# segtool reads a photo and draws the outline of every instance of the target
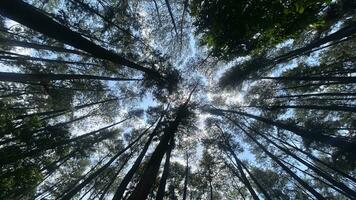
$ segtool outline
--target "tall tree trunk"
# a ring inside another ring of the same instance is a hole
[[[286,130],[290,131],[302,137],[303,138],[310,140],[314,142],[318,142],[326,144],[332,146],[337,147],[345,151],[349,151],[356,152],[355,146],[356,142],[352,140],[350,141],[344,138],[328,136],[328,135],[313,131],[307,131],[297,126],[293,125],[286,124],[276,121],[262,117],[257,116],[250,114],[238,111],[231,110],[215,109],[210,109],[209,111],[213,114],[225,116],[224,113],[231,113],[236,114],[254,119],[277,127]]]
[[[304,160],[297,156],[287,149],[282,147],[255,129],[250,127],[250,129],[262,137],[267,141],[272,144],[283,152],[292,157],[301,163],[306,166],[320,176],[345,192],[344,195],[348,196],[350,198],[356,198],[356,192],[354,191],[344,184],[336,180],[328,174],[311,164],[310,164]]]
[[[188,181],[189,173],[189,155],[187,151],[186,153],[186,162],[185,173],[184,184],[183,195],[182,200],[186,200],[187,192]]]
[[[108,191],[113,183],[114,183],[115,180],[119,174],[125,166],[126,164],[130,159],[131,155],[129,155],[122,164],[121,166],[113,176],[103,190],[103,191],[99,198],[97,199],[101,200],[104,199],[105,196]]]
[[[158,192],[157,190],[156,200],[163,200],[165,193],[166,184],[168,176],[169,176],[170,170],[170,162],[171,152],[174,146],[174,142],[173,137],[171,141],[170,140],[170,145],[169,149],[166,153],[166,157],[165,161],[164,170],[163,170],[159,185]]]
[[[185,116],[184,111],[186,111],[185,109],[177,110],[177,114],[175,120],[169,124],[170,125],[166,128],[160,141],[153,153],[141,178],[139,182],[134,190],[128,199],[131,200],[137,200],[146,199],[152,187],[157,176],[159,170],[160,164],[164,155],[169,149],[169,141],[171,141],[175,134],[178,129],[179,125]],[[183,107],[186,108],[186,106]]]
[[[188,104],[193,94],[196,89],[197,85],[195,85],[184,104],[179,107],[176,113],[175,119],[166,127],[162,136],[159,143],[155,149],[139,182],[136,187],[132,193],[127,200],[139,200],[146,199],[153,185],[160,167],[160,164],[164,155],[169,149],[169,142],[174,138],[179,126],[183,120],[187,117],[188,113]]]
[[[259,200],[259,198],[249,181],[244,172],[240,162],[241,162],[237,157],[235,158],[234,156],[235,161],[234,166],[236,166],[236,167],[239,172],[240,176],[237,177],[242,180],[240,181],[246,186],[254,200]],[[232,154],[233,156],[235,155],[233,154]],[[230,151],[229,149],[228,151]]]
[[[291,51],[283,55],[277,57],[273,59],[275,64],[287,61],[287,60],[296,56],[299,56],[309,52],[315,48],[316,48],[329,42],[340,40],[344,38],[352,35],[356,33],[356,23],[354,22],[349,25],[323,38],[313,42],[309,44],[304,47]]]
[[[160,15],[158,5],[156,0],[153,0],[155,7],[156,12],[158,19],[160,28],[162,25],[161,16]]]
[[[90,41],[83,37],[78,33],[71,30],[67,27],[55,21],[31,5],[24,2],[20,0],[2,0],[0,3],[0,13],[5,16],[47,36],[74,47],[89,53],[93,56],[97,58],[111,61],[117,64],[122,65],[144,72],[153,79],[160,80],[162,79],[162,76],[156,71],[152,69],[146,68],[133,62],[126,59],[117,54],[102,47]]]
[[[0,38],[0,42],[5,45],[9,46],[13,46],[20,47],[37,49],[53,51],[54,52],[58,52],[69,53],[73,54],[91,56],[81,51],[80,51],[69,49],[68,49],[61,47],[46,45],[42,44],[32,43],[24,41],[14,40],[6,38]]]
[[[280,109],[289,109],[287,108],[295,109],[299,109],[316,110],[335,111],[352,112],[356,112],[356,107],[352,106],[331,105],[326,106],[312,105],[273,105],[269,106],[242,106],[244,107],[248,107],[265,109],[269,110]]]
[[[56,148],[64,146],[74,142],[78,142],[82,140],[95,135],[100,132],[117,125],[129,119],[130,118],[128,118],[121,121],[107,126],[91,132],[72,138],[57,142],[43,145],[42,147],[37,149],[31,150],[24,152],[17,152],[13,153],[9,152],[5,147],[0,153],[1,157],[0,162],[1,165],[12,163],[25,158],[35,156],[47,150]]]
[[[73,111],[81,109],[92,106],[109,102],[114,101],[119,99],[117,98],[110,98],[112,99],[108,99],[96,102],[89,103],[76,106],[75,106],[72,108],[65,109],[61,109],[50,111],[41,112],[28,114],[18,116],[16,119],[23,119],[27,117],[38,116],[43,116],[55,114],[59,114],[61,115],[73,110]]]
[[[209,186],[210,196],[210,200],[213,200],[213,190],[212,181],[209,181]]]
[[[303,150],[290,144],[285,141],[278,138],[274,136],[270,136],[277,140],[283,144],[288,146],[307,156],[309,158],[316,162],[317,162],[334,171],[344,177],[356,183],[356,179],[352,177],[348,174],[336,168],[331,164],[325,162],[316,157],[310,153]]]
[[[341,77],[337,76],[332,77],[328,76],[303,76],[305,77],[292,76],[288,77],[259,77],[259,79],[271,80],[284,81],[332,81],[348,83],[356,83],[356,77],[345,76]]]
[[[155,136],[156,136],[159,126],[160,128],[162,118],[161,116],[157,123],[155,128],[152,132],[149,137],[136,160],[121,182],[114,195],[113,200],[121,200],[128,184],[129,184],[132,179],[132,178],[138,169],[154,137]]]
[[[165,0],[165,3],[167,8],[172,22],[176,35],[178,36],[178,33],[175,21],[174,16],[172,12],[172,10],[170,5],[169,0]]]
[[[255,177],[248,169],[242,161],[240,160],[232,149],[230,145],[228,143],[228,150],[233,157],[235,161],[240,167],[244,168],[249,175],[252,180],[254,181],[257,186],[261,191],[264,195],[267,200],[271,200],[271,198],[269,194],[267,192]],[[251,194],[253,191],[255,193],[251,195],[255,198],[257,197],[258,199],[257,195],[253,189],[251,185],[250,186],[248,186],[252,188],[248,188],[249,190],[252,189],[252,192],[250,190]]]
[[[98,64],[94,63],[83,62],[75,61],[69,61],[57,59],[51,59],[36,57],[25,55],[4,51],[0,51],[1,54],[10,54],[8,55],[1,55],[0,58],[1,60],[18,61],[35,61],[48,63],[63,64],[75,65],[90,66],[99,66]]]
[[[98,176],[112,164],[119,156],[125,152],[130,148],[137,142],[138,142],[143,135],[146,134],[149,129],[148,127],[143,133],[139,135],[137,139],[136,139],[123,149],[120,151],[114,156],[104,165],[96,171],[88,176],[86,179],[70,191],[61,198],[61,200],[68,200],[72,199],[74,195],[81,191],[82,188],[84,187]]]
[[[315,190],[307,183],[296,174],[279,160],[279,158],[275,156],[270,152],[259,142],[247,131],[237,123],[234,121],[232,121],[235,125],[251,139],[255,144],[262,149],[265,154],[266,154],[274,161],[285,171],[294,179],[312,194],[317,199],[325,199],[320,193]]]
[[[71,74],[24,74],[9,72],[0,72],[0,81],[15,82],[22,82],[33,81],[35,82],[61,80],[100,80],[121,81],[140,81],[144,79],[131,79],[125,78],[107,77],[91,75]]]
[[[336,92],[332,93],[321,93],[307,94],[303,94],[289,95],[277,96],[271,98],[295,98],[312,97],[329,96],[356,96],[356,93],[339,93]]]

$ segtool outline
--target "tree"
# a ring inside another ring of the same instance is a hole
[[[356,138],[355,107],[355,2],[351,0],[327,1],[323,0],[257,1],[142,0],[57,0],[41,1],[4,0],[0,5],[0,199],[156,199],[160,200],[197,199],[356,199],[356,181],[355,174],[356,160],[354,147]]]

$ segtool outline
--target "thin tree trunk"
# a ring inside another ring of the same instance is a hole
[[[91,132],[78,136],[74,138],[68,139],[50,144],[46,144],[42,147],[38,149],[30,150],[26,152],[17,152],[14,154],[7,152],[7,149],[4,149],[1,153],[1,157],[0,164],[5,165],[3,164],[7,164],[29,157],[34,156],[38,154],[47,150],[60,147],[71,143],[81,141],[79,140],[85,139],[91,136],[95,135],[100,132],[107,129],[119,124],[131,118],[128,118],[121,121],[107,126]]]
[[[115,180],[126,164],[129,160],[131,156],[132,155],[128,156],[127,160],[126,158],[125,160],[119,169],[114,175],[112,179],[110,181],[105,187],[100,197],[99,196],[99,200],[105,199],[104,198],[105,196],[108,191],[113,183],[114,183]]]
[[[259,77],[259,79],[271,80],[284,81],[334,81],[348,83],[356,83],[356,77],[345,76],[341,77],[336,76],[332,77],[324,76],[307,76],[303,77],[292,76],[288,77]]]
[[[354,191],[344,184],[336,180],[328,174],[311,164],[310,164],[304,160],[297,156],[287,149],[282,147],[255,129],[254,129],[250,127],[250,129],[262,137],[267,141],[272,144],[279,149],[288,155],[292,157],[315,172],[317,174],[334,185],[339,188],[346,193],[343,194],[351,198],[356,198],[356,192]]]
[[[0,51],[1,54],[11,54],[9,55],[2,55],[0,56],[0,60],[20,61],[25,61],[23,60],[30,61],[34,61],[50,63],[61,64],[79,65],[86,66],[99,66],[99,65],[95,63],[91,63],[75,61],[69,61],[57,59],[49,59],[36,57],[24,55],[19,54],[10,52],[2,51]]]
[[[121,182],[114,195],[113,200],[121,200],[128,184],[129,184],[132,179],[132,178],[138,169],[154,137],[157,133],[159,126],[160,128],[162,118],[161,116],[157,123],[155,128],[150,135],[141,152],[137,158],[135,162],[125,176]]]
[[[66,109],[62,109],[50,111],[48,111],[36,113],[27,114],[16,117],[16,119],[23,119],[27,117],[38,116],[44,116],[48,115],[57,114],[59,113],[61,115],[66,113],[70,111],[74,111],[88,107],[100,104],[105,103],[112,101],[118,100],[118,98],[110,98],[112,99],[108,99],[96,102],[90,103],[85,104],[76,106],[71,109],[72,108]]]
[[[188,110],[188,104],[193,94],[196,89],[197,85],[195,85],[184,104],[179,107],[176,113],[176,116],[173,122],[169,123],[169,126],[165,128],[163,135],[161,138],[159,143],[154,151],[140,180],[136,187],[128,199],[131,200],[139,200],[146,199],[153,185],[160,167],[160,164],[164,155],[169,149],[169,143],[174,137],[178,129],[178,127],[181,123],[187,116]]]
[[[274,98],[295,98],[312,97],[329,96],[356,96],[356,93],[338,93],[334,92],[336,93],[323,93],[307,94],[290,95],[287,95],[271,97],[271,99]]]
[[[86,52],[92,55],[97,58],[111,61],[114,63],[121,65],[144,72],[149,76],[154,79],[158,80],[162,80],[162,76],[155,70],[144,67],[126,59],[117,54],[102,47],[90,41],[83,37],[78,33],[71,30],[65,26],[55,21],[31,5],[24,2],[20,0],[2,0],[0,3],[0,13],[5,16],[47,36]]]
[[[259,199],[258,195],[257,195],[245,174],[243,170],[242,166],[240,162],[241,162],[237,157],[235,158],[236,155],[234,154],[232,154],[235,160],[235,165],[237,169],[238,170],[240,175],[239,177],[244,185],[246,186],[250,193],[253,198],[253,199],[258,200],[259,200]],[[228,150],[230,153],[231,154],[230,150]]]
[[[171,140],[169,149],[166,153],[166,156],[164,168],[160,181],[158,191],[157,190],[156,200],[163,200],[165,194],[166,182],[170,172],[170,162],[171,152],[174,146],[174,141]]]
[[[158,5],[156,1],[157,0],[153,0],[155,7],[156,12],[158,19],[160,28],[162,25],[161,16],[160,15]]]
[[[225,116],[223,113],[231,113],[236,114],[254,119],[277,127],[286,130],[290,131],[302,137],[303,138],[308,139],[314,142],[318,142],[326,144],[332,146],[337,147],[346,151],[356,151],[354,148],[355,144],[356,144],[354,140],[349,141],[345,138],[336,137],[328,136],[328,135],[317,132],[308,131],[304,130],[297,126],[286,124],[280,122],[250,114],[238,111],[231,110],[215,109],[210,109],[209,111],[213,114]]]
[[[170,0],[165,0],[165,3],[167,7],[171,20],[175,31],[176,35],[178,35],[178,33],[175,21],[174,16],[172,12],[171,7],[169,1]]]
[[[24,74],[8,72],[0,72],[0,81],[15,82],[20,82],[35,81],[33,82],[40,81],[44,81],[65,80],[101,80],[120,81],[141,81],[144,79],[129,79],[125,78],[107,77],[91,75],[70,74]]]
[[[283,62],[287,60],[296,56],[305,54],[306,52],[310,52],[311,50],[329,42],[334,41],[340,40],[344,38],[352,35],[356,33],[356,23],[354,22],[349,25],[349,26],[342,28],[339,30],[323,38],[313,42],[309,44],[304,47],[291,51],[283,55],[274,58],[274,62],[275,64]]]
[[[209,186],[210,196],[210,200],[213,200],[213,190],[212,181],[209,181]]]
[[[178,128],[178,127],[181,122],[183,118],[179,112],[179,110],[177,116],[175,119],[166,129],[159,143],[153,153],[141,178],[139,182],[134,190],[128,199],[131,200],[137,200],[146,199],[152,187],[157,176],[157,174],[159,170],[160,164],[164,155],[169,149],[169,141],[171,141]]]
[[[53,51],[54,52],[59,52],[75,54],[80,55],[91,56],[81,51],[80,51],[69,49],[68,49],[61,47],[46,45],[42,44],[32,43],[24,41],[14,40],[6,38],[0,38],[0,42],[5,45],[9,46],[13,46],[20,47],[37,49]]]
[[[332,105],[325,106],[313,105],[274,105],[270,106],[241,106],[244,107],[258,108],[270,110],[279,109],[286,109],[290,108],[295,109],[301,109],[316,110],[335,111],[352,112],[356,112],[356,107],[350,106]]]
[[[188,181],[189,171],[189,155],[187,151],[186,156],[186,162],[185,173],[184,184],[183,195],[182,200],[186,200],[187,192]]]
[[[112,164],[119,156],[125,152],[130,148],[145,134],[146,134],[150,127],[147,129],[136,139],[123,149],[120,151],[113,157],[103,166],[93,173],[89,175],[86,179],[74,188],[61,198],[61,200],[69,200],[76,194],[81,191],[82,188],[84,187],[94,179],[98,176]]]
[[[348,179],[356,183],[356,179],[352,177],[344,172],[334,167],[330,164],[323,161],[319,159],[310,153],[307,152],[286,142],[286,141],[280,139],[274,136],[270,136],[282,143],[290,147],[291,147],[299,152],[303,153],[305,155],[309,158],[316,162],[318,162],[328,168],[336,172],[342,176],[343,176]]]
[[[306,189],[317,199],[325,199],[320,193],[315,190],[307,183],[303,180],[296,174],[285,165],[275,156],[270,152],[259,142],[244,129],[239,124],[232,120],[233,123],[250,138],[255,143],[274,161],[293,178]]]

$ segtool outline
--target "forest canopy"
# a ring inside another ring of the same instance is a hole
[[[163,0],[0,0],[0,199],[9,200],[105,200],[142,200],[146,199],[167,200],[185,200],[288,199],[356,199],[356,2],[352,0]]]

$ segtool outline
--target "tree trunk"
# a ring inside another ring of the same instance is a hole
[[[171,152],[174,146],[174,142],[175,141],[171,140],[169,149],[166,154],[166,158],[164,168],[160,181],[159,186],[156,197],[156,200],[163,200],[165,193],[166,182],[170,172],[170,162]]]
[[[349,25],[349,26],[342,28],[334,33],[331,34],[309,44],[304,47],[291,51],[283,55],[277,57],[273,59],[275,64],[287,61],[287,60],[296,56],[299,56],[311,51],[313,49],[332,41],[336,41],[352,35],[356,33],[356,23],[354,22]]]
[[[281,109],[286,109],[290,108],[293,109],[301,109],[316,110],[335,111],[352,112],[356,112],[356,107],[350,106],[331,105],[326,106],[312,105],[273,105],[271,106],[243,106],[246,107],[259,108],[268,110]]]
[[[213,190],[212,181],[209,181],[209,186],[210,196],[210,200],[213,200]]]
[[[126,66],[133,69],[139,70],[145,73],[152,78],[157,80],[161,80],[162,76],[156,71],[152,69],[146,68],[128,60],[111,51],[107,50],[100,46],[99,46],[83,37],[78,33],[71,30],[67,27],[55,21],[31,5],[24,2],[20,0],[2,0],[0,3],[0,13],[5,16],[47,36],[86,52],[97,58],[111,61],[117,64]]]
[[[69,49],[68,49],[61,47],[46,45],[34,43],[30,43],[28,42],[15,40],[4,38],[0,38],[0,42],[5,45],[10,46],[22,47],[27,48],[31,48],[39,50],[39,49],[43,50],[47,50],[55,52],[71,53],[72,54],[82,55],[91,56],[81,51],[80,51]]]
[[[259,199],[258,195],[257,195],[245,174],[242,167],[240,162],[242,162],[236,157],[235,159],[234,154],[232,154],[235,160],[235,165],[237,169],[239,172],[240,176],[237,177],[242,180],[240,181],[246,186],[254,200],[259,200]],[[229,149],[228,151],[231,153]]]
[[[167,8],[172,22],[176,35],[178,36],[178,33],[175,21],[174,16],[172,12],[171,7],[169,1],[170,0],[165,0],[165,3]]]
[[[15,154],[9,153],[5,147],[3,151],[0,152],[1,156],[0,163],[2,165],[11,163],[28,157],[32,157],[41,153],[47,150],[57,148],[62,146],[67,145],[73,142],[78,142],[89,137],[94,135],[102,131],[112,127],[121,123],[129,119],[130,118],[128,118],[121,121],[107,126],[97,130],[78,136],[74,138],[68,139],[61,141],[49,144],[44,144],[43,147],[37,149],[31,150],[24,152],[15,152]]]
[[[139,182],[134,190],[128,199],[131,200],[139,200],[146,199],[150,191],[153,186],[159,170],[162,159],[164,155],[169,149],[169,143],[174,137],[179,125],[186,116],[187,107],[187,103],[190,98],[183,104],[183,106],[178,109],[175,120],[169,124],[169,126],[165,129],[160,141],[153,153],[141,178]]]
[[[161,124],[162,117],[160,117],[155,128],[150,135],[141,152],[134,163],[121,182],[115,193],[115,194],[112,200],[121,200],[128,184],[129,184],[132,179],[132,178],[138,169],[154,137],[157,133],[157,131]]]
[[[26,82],[30,81],[37,82],[45,81],[64,80],[100,80],[119,81],[141,81],[144,79],[129,79],[125,78],[107,77],[91,75],[70,74],[24,74],[8,72],[0,72],[0,81],[15,82]]]
[[[262,134],[258,131],[252,128],[249,128],[253,131],[262,137],[267,141],[272,144],[283,152],[292,157],[301,163],[306,166],[320,176],[345,192],[344,195],[348,196],[350,198],[356,198],[356,192],[354,191],[344,184],[336,180],[328,174],[311,164],[310,164],[304,160],[297,156],[287,149],[282,147],[267,137],[263,134]]]
[[[50,111],[41,112],[28,114],[24,115],[19,115],[21,116],[16,117],[16,119],[23,119],[27,117],[38,116],[44,116],[59,113],[60,115],[65,114],[65,113],[73,110],[73,111],[81,109],[92,106],[108,102],[118,100],[118,98],[110,98],[112,99],[108,99],[96,102],[84,104],[82,105],[74,106],[71,110],[71,108],[66,109],[62,109]]]
[[[86,179],[74,188],[61,198],[61,200],[70,200],[76,194],[81,191],[82,188],[84,187],[99,175],[111,165],[119,156],[125,152],[130,148],[145,134],[146,134],[149,129],[148,127],[137,139],[136,139],[123,149],[120,151],[113,157],[103,166],[93,173],[89,175]]]
[[[304,130],[297,126],[286,124],[276,121],[246,113],[238,111],[231,110],[215,109],[210,109],[210,113],[220,115],[226,116],[222,113],[231,113],[236,114],[254,119],[277,127],[286,130],[290,131],[302,137],[303,138],[310,140],[314,142],[319,142],[342,149],[345,151],[356,151],[354,147],[356,143],[353,140],[349,141],[347,139],[338,137],[334,137],[323,134],[321,134],[317,132],[308,131]]]
[[[275,156],[270,152],[259,142],[252,136],[243,128],[240,125],[234,121],[231,121],[241,130],[255,143],[274,161],[293,178],[306,189],[317,199],[325,199],[320,193],[315,190],[303,180],[296,174],[280,161],[278,157]]]
[[[189,156],[187,151],[186,156],[186,162],[185,173],[184,184],[183,195],[182,200],[186,200],[187,192],[188,181],[189,171]]]
[[[305,155],[309,158],[316,162],[318,162],[328,168],[334,171],[342,176],[343,176],[348,179],[356,183],[356,179],[352,177],[344,172],[336,168],[332,165],[321,160],[316,157],[310,153],[307,152],[286,142],[286,141],[280,139],[274,136],[270,136],[282,143],[290,147],[291,147],[299,152],[303,153]]]
[[[271,98],[295,98],[312,97],[329,96],[356,96],[356,93],[316,93],[314,94],[304,94],[292,95],[276,96]]]
[[[323,77],[317,76],[306,76],[302,77],[293,76],[289,77],[259,77],[258,79],[270,80],[285,81],[333,81],[347,83],[356,83],[356,77],[348,77],[350,76],[344,77],[335,77],[321,76]]]
[[[129,155],[122,164],[121,166],[114,175],[110,181],[105,187],[102,193],[98,199],[100,200],[104,199],[105,196],[108,191],[121,171],[125,166],[126,164],[129,160],[131,156],[132,155]]]

